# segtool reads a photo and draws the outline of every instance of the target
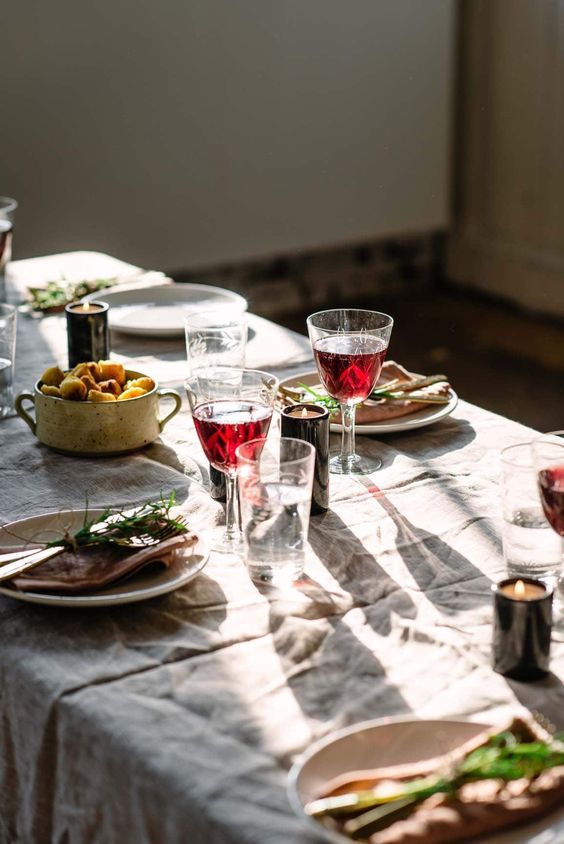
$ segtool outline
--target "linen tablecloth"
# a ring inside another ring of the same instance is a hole
[[[521,706],[538,710],[564,728],[564,650],[559,632],[554,634],[550,677],[533,685],[508,681],[490,668],[492,582],[503,574],[500,539],[499,456],[502,446],[531,438],[531,430],[461,401],[453,415],[425,429],[363,440],[363,446],[383,457],[383,468],[368,478],[331,477],[331,510],[310,523],[311,554],[302,587],[281,592],[255,587],[240,560],[212,553],[203,574],[174,593],[136,605],[90,610],[32,606],[0,596],[0,842],[201,844],[322,842],[325,836],[292,814],[285,791],[290,762],[313,741],[342,726],[380,716],[449,717],[491,722]],[[81,459],[58,455],[39,445],[19,417],[0,422],[2,522],[68,507],[136,504],[174,488],[193,528],[201,532],[222,520],[222,507],[207,495],[205,462],[185,407],[153,445],[135,455],[108,459]],[[20,317],[17,356],[17,385],[28,390],[46,365],[67,362],[64,318],[57,316],[36,320]],[[248,365],[270,368],[280,374],[311,369],[308,340],[255,317]],[[134,340],[115,334],[111,340],[114,354],[180,391],[185,370],[183,341]],[[38,261],[15,267],[19,289],[33,270],[36,277],[53,272]]]

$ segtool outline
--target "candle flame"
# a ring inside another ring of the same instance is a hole
[[[516,597],[523,597],[525,593],[525,586],[523,581],[521,580],[517,580],[517,581],[514,588]]]
[[[85,302],[84,304],[83,302],[83,311],[87,312],[90,308],[90,304],[89,302]]]
[[[302,418],[307,418],[308,412],[307,408],[303,407],[305,408],[302,408],[301,415]]]

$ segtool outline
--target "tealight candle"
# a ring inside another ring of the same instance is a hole
[[[492,586],[494,598],[493,667],[499,673],[517,680],[532,680],[541,678],[548,673],[552,618],[552,604],[553,590],[541,581],[526,577],[506,579]]]
[[[80,362],[95,361],[108,358],[109,354],[108,317],[108,304],[100,302],[81,302],[68,304],[65,308],[67,324],[68,356],[70,369]]]
[[[316,515],[327,511],[329,504],[329,413],[327,409],[315,404],[299,404],[286,407],[282,410],[281,423],[281,435],[303,440],[312,444],[316,451],[311,507],[311,514]]]
[[[310,405],[299,405],[297,406],[293,406],[284,410],[285,415],[292,418],[303,419],[320,418],[324,416],[324,411],[321,407]]]

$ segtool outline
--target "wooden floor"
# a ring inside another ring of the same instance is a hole
[[[442,285],[434,289],[395,294],[354,302],[355,306],[381,310],[394,316],[395,322],[388,358],[397,360],[411,370],[429,374],[445,372],[460,397],[544,432],[564,428],[564,327],[561,323],[525,313],[504,303]],[[295,311],[277,319],[289,327],[305,334],[306,312]],[[334,303],[334,307],[354,304],[349,296],[346,302]]]

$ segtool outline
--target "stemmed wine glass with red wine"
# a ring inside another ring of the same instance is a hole
[[[544,515],[554,531],[564,538],[564,445],[563,432],[555,432],[541,437],[532,443],[533,450],[537,472],[537,481]]]
[[[376,457],[359,456],[355,449],[355,418],[356,406],[368,398],[377,382],[386,354],[393,325],[393,318],[380,312],[357,309],[333,309],[318,312],[308,317],[307,322],[309,334],[320,379],[328,394],[339,402],[342,422],[342,438],[340,454],[330,460],[330,471],[337,474],[367,474],[381,467],[381,460]]]
[[[238,446],[251,440],[266,439],[272,416],[279,381],[274,376],[264,371],[217,366],[198,369],[184,382],[196,431],[209,464],[226,475],[226,527],[221,537],[212,545],[216,551],[238,552],[240,544],[240,532],[235,508],[236,460],[235,452]]]

